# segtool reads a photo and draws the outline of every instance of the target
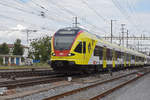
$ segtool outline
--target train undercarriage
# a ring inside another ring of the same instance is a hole
[[[82,74],[86,74],[98,72],[104,72],[111,71],[115,71],[127,69],[139,68],[137,67],[141,68],[141,66],[147,66],[145,65],[141,65],[135,66],[134,64],[129,66],[124,67],[123,63],[122,65],[116,65],[113,69],[112,65],[107,65],[106,69],[105,67],[104,69],[102,64],[100,65],[77,65],[73,62],[63,61],[52,61],[51,64],[51,66],[55,72],[62,73],[66,73],[64,74],[69,73],[67,74],[71,73],[69,74],[77,73]]]

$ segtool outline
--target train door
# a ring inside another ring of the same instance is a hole
[[[103,50],[103,68],[106,68],[107,67],[106,54],[106,47],[104,47]]]
[[[112,67],[115,68],[115,60],[116,62],[115,50],[112,50]]]

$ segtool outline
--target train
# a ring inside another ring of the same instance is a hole
[[[143,66],[150,65],[150,56],[147,55],[131,49],[103,40],[100,36],[90,32],[82,28],[78,27],[66,27],[61,29],[60,29],[52,36],[51,43],[51,67],[52,67],[54,71],[62,73],[72,73],[76,72],[83,73],[97,72],[102,71],[106,71],[110,69],[113,70],[117,70],[129,68],[139,67]]]

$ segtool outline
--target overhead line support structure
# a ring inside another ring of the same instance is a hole
[[[125,27],[124,29],[125,24],[121,24],[121,28],[122,38],[122,46],[124,46],[124,33]]]
[[[117,21],[115,20],[111,20],[111,43],[112,43],[113,31],[113,21]]]

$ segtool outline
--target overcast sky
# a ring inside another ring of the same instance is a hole
[[[79,26],[84,28],[100,36],[109,36],[110,34],[110,20],[118,20],[113,22],[113,31],[114,35],[118,36],[120,32],[121,24],[126,24],[125,28],[130,30],[130,35],[141,36],[139,35],[143,34],[149,35],[150,30],[149,25],[150,27],[150,0],[0,0],[0,43],[6,42],[8,43],[12,43],[18,38],[22,39],[23,44],[26,44],[27,37],[26,32],[25,30],[29,29],[30,30],[37,30],[37,32],[31,32],[29,35],[29,39],[33,39],[42,37],[47,35],[51,36],[56,31],[60,28],[72,26],[73,21],[73,17],[77,16],[78,18]],[[41,12],[44,12],[45,16],[46,17],[41,17]]]

